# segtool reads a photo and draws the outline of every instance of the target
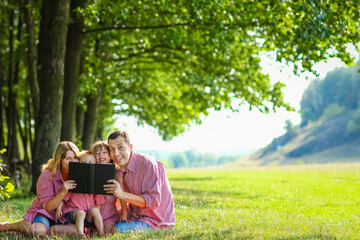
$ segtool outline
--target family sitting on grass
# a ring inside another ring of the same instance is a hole
[[[122,232],[137,231],[147,229],[170,228],[175,225],[174,200],[164,166],[155,158],[134,151],[128,133],[124,131],[115,131],[109,135],[107,143],[103,141],[96,142],[89,151],[85,151],[79,154],[79,150],[74,143],[66,141],[59,143],[51,159],[42,166],[42,172],[37,182],[37,195],[30,208],[24,216],[22,221],[11,223],[0,223],[0,232],[13,231],[34,236],[76,236],[85,237],[93,235],[101,236]],[[79,160],[83,162],[112,163],[116,165],[116,173],[114,179],[108,180],[103,189],[110,195],[99,195],[76,193],[69,193],[68,190],[76,188],[76,182],[68,179],[69,162],[79,162]],[[116,203],[119,199],[122,208],[118,208]]]

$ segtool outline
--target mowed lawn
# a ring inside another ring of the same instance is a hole
[[[174,195],[176,211],[176,227],[170,230],[152,231],[122,235],[118,234],[108,239],[258,239],[360,239],[360,163],[353,164],[341,164],[271,167],[236,168],[230,169],[185,169],[177,170],[169,169],[168,174]],[[22,198],[14,197],[9,201],[0,201],[0,221],[12,221],[20,219],[31,202],[31,198]],[[0,238],[14,239],[11,234],[1,234]]]

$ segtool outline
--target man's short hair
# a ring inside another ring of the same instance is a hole
[[[119,137],[120,136],[124,138],[126,143],[129,145],[131,144],[131,141],[129,135],[126,131],[124,131],[118,130],[113,132],[109,135],[108,140],[113,140]]]

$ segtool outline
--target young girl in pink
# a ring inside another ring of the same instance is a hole
[[[100,205],[105,204],[104,195],[100,195],[77,193],[67,193],[63,199],[56,210],[56,217],[59,218],[64,215],[68,223],[75,223],[78,236],[85,237],[84,231],[84,227],[88,228],[95,225],[98,235],[101,236],[104,234],[104,229],[103,224],[102,217],[100,213]],[[95,156],[88,151],[84,151],[79,154],[79,158],[80,162],[95,163],[96,161]]]
[[[112,230],[116,223],[121,222],[127,222],[127,205],[126,201],[120,200],[121,208],[121,213],[120,218],[116,205],[117,198],[112,195],[103,195],[106,203],[101,206],[100,211],[103,219],[104,229],[105,234],[110,234]],[[92,146],[90,150],[95,156],[97,163],[111,163],[110,158],[108,144],[104,141],[96,141]]]

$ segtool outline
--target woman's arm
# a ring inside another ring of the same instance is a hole
[[[62,188],[54,197],[46,202],[45,206],[45,210],[48,212],[50,212],[56,209],[59,205],[65,196],[68,192],[69,189],[72,189],[76,187],[75,181],[71,180],[67,180],[69,181],[64,181]]]

